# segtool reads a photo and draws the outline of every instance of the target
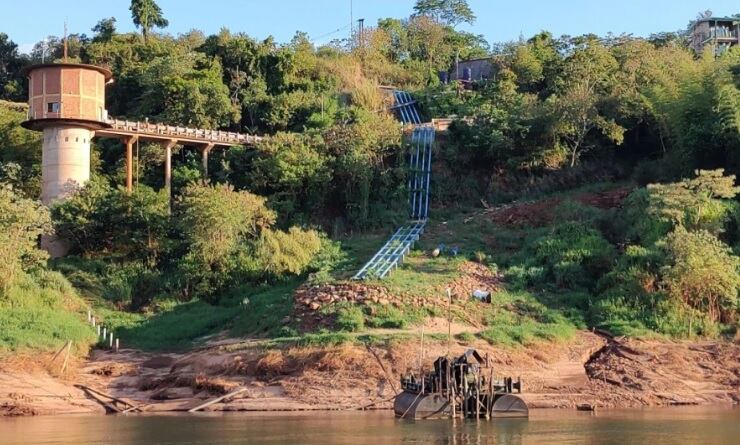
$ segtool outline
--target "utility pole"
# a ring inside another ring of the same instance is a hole
[[[350,0],[350,26],[349,35],[350,47],[354,46],[353,45],[354,36],[354,32],[353,6],[353,0]]]
[[[364,18],[361,18],[357,20],[358,24],[358,38],[359,46],[364,48]]]

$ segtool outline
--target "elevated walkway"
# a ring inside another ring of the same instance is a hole
[[[116,119],[108,119],[109,128],[101,129],[96,131],[96,136],[105,137],[128,137],[137,136],[141,140],[163,141],[174,140],[183,144],[198,144],[218,146],[252,145],[260,141],[263,137],[251,135],[217,130],[209,130],[145,122]]]

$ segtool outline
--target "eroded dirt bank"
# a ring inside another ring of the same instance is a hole
[[[227,411],[389,408],[401,374],[409,368],[418,369],[419,342],[399,342],[386,347],[351,345],[322,348],[265,349],[257,344],[227,342],[187,354],[147,354],[129,350],[116,353],[95,350],[88,361],[80,363],[64,376],[54,376],[38,367],[8,363],[0,364],[0,415],[62,414],[67,413],[104,413],[107,408],[79,386],[81,385],[124,401],[112,404],[122,410],[132,407],[143,412],[185,411],[215,397],[242,387],[247,389],[230,399],[209,406],[205,410]],[[688,404],[738,403],[740,399],[740,344],[724,342],[613,341],[589,332],[581,332],[568,344],[550,344],[512,350],[491,347],[485,343],[453,344],[453,354],[460,354],[470,345],[489,355],[499,375],[521,376],[524,383],[524,398],[532,408],[550,407],[573,408],[582,403],[604,408]],[[424,361],[428,368],[435,357],[446,352],[446,342],[425,344]]]

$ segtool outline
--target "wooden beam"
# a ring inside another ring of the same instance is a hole
[[[225,395],[212,399],[206,402],[188,410],[189,413],[196,412],[209,406],[231,397],[240,393],[247,391],[247,388],[242,387]]]

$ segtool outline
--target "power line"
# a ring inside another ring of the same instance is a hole
[[[350,25],[346,25],[342,27],[330,32],[311,38],[311,40],[315,42],[315,41],[329,36],[337,33],[341,31],[345,30],[350,27]]]

